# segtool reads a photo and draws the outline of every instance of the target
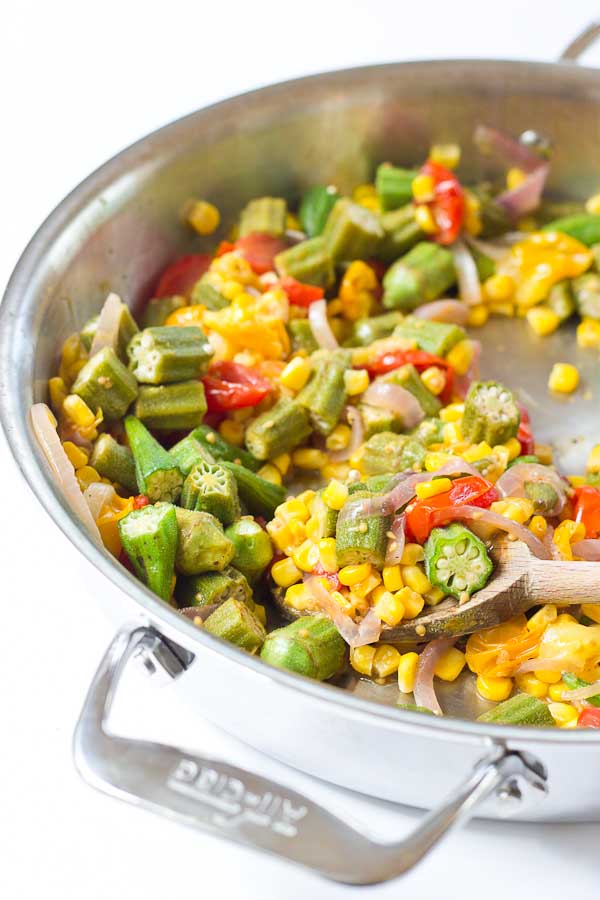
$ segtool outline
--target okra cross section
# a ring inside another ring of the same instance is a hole
[[[205,373],[213,353],[211,346],[203,331],[198,327],[159,326],[147,328],[134,335],[127,348],[130,368],[139,383],[158,385],[195,379]]]
[[[190,472],[185,480],[181,495],[181,507],[193,510],[203,510],[213,515],[225,526],[231,524],[240,514],[240,506],[235,476],[227,469],[222,466],[205,462],[199,462]]]
[[[231,562],[234,554],[234,546],[225,534],[219,521],[212,515],[203,511],[194,511],[177,507],[176,512],[179,534],[175,563],[177,571],[184,575],[194,575],[209,571],[221,571]]]
[[[446,527],[433,529],[424,547],[426,573],[431,583],[439,588],[446,594],[460,599],[465,594],[470,595],[484,587],[488,580],[493,568],[484,543],[468,529],[459,522]]]
[[[486,442],[491,446],[504,443],[516,436],[520,421],[520,413],[513,394],[509,389],[494,381],[474,382],[469,389],[466,399],[461,425],[464,438],[472,443]]]
[[[138,490],[154,502],[159,500],[175,502],[179,497],[183,481],[183,477],[170,454],[160,445],[139,420],[132,416],[128,416],[124,423],[127,436],[133,454]]]

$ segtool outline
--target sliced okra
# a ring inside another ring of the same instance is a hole
[[[491,446],[504,443],[516,436],[520,422],[520,413],[514,397],[511,391],[497,382],[490,381],[486,382],[475,382],[471,385],[467,394],[461,425],[464,438],[472,443],[486,442]]]
[[[317,185],[307,190],[302,198],[298,213],[298,217],[303,230],[310,239],[322,234],[328,217],[334,205],[341,196],[334,185]]]
[[[90,358],[80,371],[71,389],[73,393],[81,397],[94,412],[100,407],[105,421],[114,421],[122,418],[131,404],[136,398],[138,391],[136,379],[120,360],[112,348],[105,347]]]
[[[443,431],[446,424],[439,417],[425,418],[413,431],[411,436],[421,442],[426,448],[434,444],[443,443]]]
[[[541,481],[525,481],[524,486],[525,497],[533,503],[535,514],[547,515],[551,514],[556,510],[559,503],[559,495],[553,486],[547,482]]]
[[[188,473],[183,485],[180,502],[182,507],[193,510],[203,510],[213,515],[225,526],[231,524],[240,514],[240,506],[236,481],[232,473],[221,465],[213,463],[201,462]]]
[[[254,605],[251,589],[244,575],[232,566],[227,566],[220,572],[206,572],[192,576],[180,576],[177,580],[175,592],[175,597],[180,608],[210,606],[220,604],[229,599],[234,599],[244,602],[252,609]]]
[[[585,317],[600,320],[600,274],[593,272],[588,272],[576,278],[572,281],[572,289],[577,311],[581,317]]]
[[[132,416],[127,416],[124,425],[134,461],[137,486],[140,493],[144,494],[152,501],[163,501],[176,502],[180,495],[183,482],[182,474],[170,455],[149,432],[142,422]]]
[[[367,475],[383,475],[387,473],[399,473],[409,470],[416,471],[422,469],[426,453],[425,448],[421,442],[413,437],[386,432],[381,432],[373,435],[366,441],[361,462],[362,471]]]
[[[220,522],[207,512],[190,510],[177,507],[176,512],[179,534],[175,563],[176,570],[183,575],[194,575],[209,571],[221,571],[233,560],[234,546],[224,532]]]
[[[192,431],[188,437],[192,438],[200,443],[215,461],[227,461],[235,463],[253,471],[257,471],[263,463],[246,450],[229,443],[217,432],[208,425],[200,425]]]
[[[175,507],[169,503],[161,502],[154,505],[149,505],[138,510],[134,510],[118,521],[118,528],[123,548],[131,562],[138,577],[146,586],[164,600],[169,602],[172,590],[176,550],[178,543],[178,525]]]
[[[376,382],[388,383],[398,385],[413,395],[417,400],[426,416],[431,417],[435,417],[439,412],[441,408],[441,403],[437,397],[427,388],[415,367],[411,364],[405,364],[378,378]]]
[[[284,627],[275,630],[267,635],[260,654],[262,660],[272,665],[321,681],[331,678],[341,670],[346,659],[346,645],[333,622],[328,617],[321,615],[310,615],[301,617]]]
[[[256,616],[243,601],[231,598],[223,603],[213,612],[208,616],[204,623],[204,630],[237,646],[253,654],[262,646],[266,636],[265,628]]]
[[[285,198],[267,197],[254,198],[245,206],[240,215],[239,232],[241,237],[254,233],[264,233],[276,237],[280,237],[284,234],[286,227],[287,208]]]
[[[404,207],[412,201],[412,183],[419,172],[394,166],[388,163],[381,163],[376,170],[375,185],[382,209],[384,212]]]
[[[370,563],[378,569],[382,569],[385,559],[388,540],[387,534],[391,523],[391,517],[378,515],[366,516],[363,511],[363,501],[374,495],[365,491],[354,493],[343,508],[343,515],[338,516],[336,527],[336,557],[340,567],[353,564]]]
[[[353,325],[351,336],[349,343],[353,346],[368,346],[377,340],[389,337],[404,318],[401,313],[395,311],[380,315],[357,320]]]
[[[301,282],[315,285],[326,288],[332,285],[335,279],[335,275],[333,263],[331,256],[325,245],[323,236],[319,236],[301,242],[277,254],[274,261],[277,273],[281,276],[290,276]]]
[[[576,311],[576,304],[571,287],[570,281],[566,280],[553,285],[548,295],[547,304],[559,318],[561,322],[567,321]]]
[[[466,337],[466,332],[459,325],[425,320],[410,316],[404,319],[395,329],[393,333],[393,337],[414,341],[418,348],[439,357],[445,357],[454,346]]]
[[[349,351],[340,349],[327,353],[315,361],[311,378],[307,385],[301,390],[295,398],[296,402],[308,410],[313,428],[321,434],[326,436],[331,432],[338,422],[346,401],[346,392],[344,376],[351,364],[351,355]]]
[[[367,259],[377,254],[378,248],[383,237],[383,230],[378,218],[375,214],[366,208],[346,198],[341,198],[335,205],[330,213],[323,232],[323,239],[328,253],[335,263],[360,259]]]
[[[383,279],[384,292],[382,301],[385,308],[409,311],[422,304],[436,299],[456,283],[456,274],[452,253],[444,247],[429,241],[422,241],[414,246],[407,254],[396,261],[386,272]]]
[[[254,584],[261,576],[273,558],[273,550],[270,538],[266,531],[251,517],[242,517],[226,529],[226,535],[233,545],[234,551],[231,561],[232,565],[244,574],[250,584]]]
[[[203,331],[198,327],[159,326],[145,329],[135,335],[128,345],[129,366],[139,383],[156,385],[198,378],[205,373],[213,354],[212,348]]]
[[[169,453],[175,463],[182,473],[184,477],[187,477],[193,468],[201,463],[214,463],[215,459],[208,451],[202,442],[196,438],[193,431],[180,441],[170,448]]]
[[[393,410],[382,407],[373,406],[365,403],[360,403],[358,407],[362,419],[365,439],[369,438],[373,435],[382,432],[398,432],[402,430],[403,426],[403,419],[401,415]]]
[[[282,486],[270,482],[243,466],[229,461],[222,461],[222,467],[229,471],[237,484],[237,489],[241,500],[248,513],[270,520],[273,516],[276,508],[285,500],[286,492]]]
[[[192,380],[168,385],[144,385],[140,386],[135,407],[135,415],[151,429],[169,431],[190,429],[200,424],[207,408],[203,384],[199,381]]]
[[[134,493],[138,491],[134,458],[130,448],[117,442],[110,434],[101,434],[95,441],[90,459],[90,464],[101,476],[119,484],[129,492]]]
[[[303,442],[311,433],[310,421],[308,412],[301,404],[283,396],[272,408],[259,416],[246,428],[245,439],[247,449],[257,458],[261,460],[269,459],[290,451]]]
[[[484,543],[462,524],[454,523],[446,527],[433,529],[424,547],[426,573],[431,584],[440,588],[445,594],[460,598],[465,594],[470,595],[484,587],[492,573],[493,567]]]
[[[380,219],[384,235],[378,251],[378,256],[386,262],[393,262],[405,254],[421,241],[425,240],[426,235],[415,218],[415,208],[412,203],[402,207],[383,214]]]
[[[229,301],[207,280],[206,276],[202,276],[195,284],[190,295],[190,305],[204,305],[208,310],[215,311],[225,308],[229,305]]]
[[[293,319],[288,322],[286,327],[290,338],[292,352],[304,351],[308,354],[315,352],[319,346],[314,336],[310,322],[306,319]]]
[[[146,306],[142,315],[141,321],[144,328],[159,326],[163,326],[168,317],[175,311],[187,305],[187,301],[185,297],[177,295],[151,299]]]
[[[555,723],[547,704],[542,700],[534,696],[524,693],[519,693],[498,704],[493,708],[479,716],[477,721],[499,724],[544,727],[554,727]]]

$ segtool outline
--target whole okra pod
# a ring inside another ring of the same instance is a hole
[[[275,509],[285,500],[286,492],[282,486],[268,481],[241,465],[223,460],[222,466],[231,473],[235,480],[240,498],[245,508],[250,514],[263,517],[269,521],[273,516]]]
[[[225,534],[219,521],[207,512],[189,510],[177,507],[176,512],[179,534],[175,563],[177,571],[184,575],[194,575],[209,571],[221,571],[232,561],[234,554],[234,546]]]
[[[131,562],[138,577],[147,587],[164,600],[169,602],[173,583],[176,550],[178,542],[178,526],[175,508],[172,504],[161,502],[131,512],[117,522],[123,548]]]
[[[191,326],[187,327],[163,326],[143,329],[134,336],[128,345],[129,367],[135,376],[138,382],[156,385],[198,378],[205,373],[213,354],[212,347],[201,328]]]
[[[265,628],[256,616],[243,601],[231,598],[222,603],[204,622],[204,629],[214,635],[230,642],[251,653],[256,652],[262,645],[266,636]]]
[[[232,473],[222,465],[201,462],[193,467],[184,482],[180,502],[182,507],[193,510],[203,510],[213,515],[225,526],[231,524],[240,514],[240,506],[236,481]]]
[[[127,446],[120,444],[109,434],[101,434],[95,441],[90,459],[90,464],[101,476],[119,484],[129,492],[134,493],[138,491],[134,459],[131,450]]]
[[[419,243],[390,267],[384,276],[383,281],[384,292],[382,301],[385,308],[409,311],[426,302],[435,300],[456,283],[456,274],[452,254],[449,250],[433,242],[424,241]]]
[[[183,476],[170,455],[155,439],[141,422],[133,416],[127,416],[124,424],[134,461],[137,486],[140,493],[144,494],[152,501],[163,501],[176,502],[180,495],[183,482]]]
[[[283,453],[288,452],[303,442],[311,434],[311,429],[308,412],[301,404],[283,396],[271,409],[263,413],[250,423],[246,430],[245,437],[246,447],[257,459],[264,460],[273,458]]]
[[[89,359],[80,371],[71,389],[73,393],[81,397],[93,411],[101,408],[105,421],[114,421],[123,417],[130,405],[136,398],[138,391],[136,379],[120,360],[112,348],[105,347]]]
[[[135,415],[153,430],[169,431],[191,429],[201,423],[207,408],[203,384],[194,380],[158,386],[144,385],[140,386],[135,407]]]
[[[272,665],[318,680],[326,680],[337,674],[343,667],[346,657],[346,645],[333,622],[328,617],[321,615],[310,615],[299,618],[287,626],[275,630],[267,635],[260,654],[262,660]]]

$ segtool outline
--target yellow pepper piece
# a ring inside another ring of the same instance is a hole
[[[418,499],[426,499],[432,497],[450,490],[452,483],[449,478],[442,477],[425,482],[418,483],[415,487],[416,495]]]
[[[556,528],[552,537],[552,541],[558,548],[564,559],[569,560],[573,560],[573,555],[571,545],[576,542],[585,538],[586,529],[583,523],[578,523],[569,519],[564,519]]]

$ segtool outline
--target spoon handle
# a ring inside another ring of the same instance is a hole
[[[530,599],[538,603],[549,602],[564,606],[582,603],[600,603],[600,564],[596,562],[577,562],[536,560],[530,573],[529,586]]]

